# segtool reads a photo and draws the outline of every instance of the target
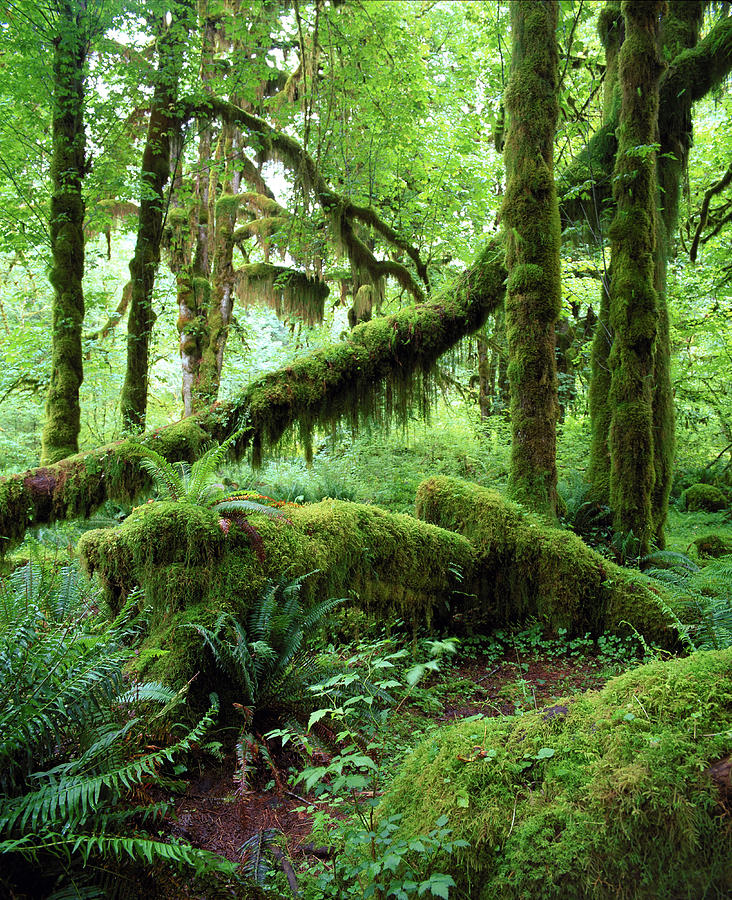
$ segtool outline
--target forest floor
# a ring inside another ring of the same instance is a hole
[[[449,664],[430,678],[430,684],[398,709],[398,719],[390,720],[393,739],[389,748],[377,751],[378,763],[389,773],[409,747],[434,728],[472,716],[520,715],[527,711],[552,707],[571,695],[602,687],[612,675],[641,661],[629,655],[622,659],[621,647],[615,646],[613,656],[591,651],[589,646],[572,649],[572,644],[564,645],[565,655],[560,655],[559,641],[541,642],[534,631],[534,648],[513,646],[498,657],[494,651]],[[330,807],[327,800],[306,796],[301,785],[276,787],[269,771],[259,771],[261,786],[243,793],[235,780],[236,763],[233,752],[221,761],[213,760],[199,770],[175,805],[175,816],[165,822],[168,835],[221,855],[234,862],[243,862],[243,845],[261,835],[277,834],[278,845],[297,871],[306,871],[314,863],[329,866],[329,849],[318,845],[311,832],[313,805],[338,818],[344,817],[343,807]],[[324,754],[319,754],[318,766],[328,762]],[[191,897],[206,896],[194,891]],[[291,756],[284,764],[296,762]]]

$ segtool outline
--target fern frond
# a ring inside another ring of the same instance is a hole
[[[185,495],[185,486],[180,474],[172,463],[159,453],[147,445],[136,444],[133,452],[142,457],[140,461],[141,467],[150,475],[156,490],[162,495],[161,499],[180,502]]]
[[[217,512],[235,512],[239,511],[260,513],[274,520],[290,521],[285,515],[278,510],[255,501],[243,499],[224,499],[215,503],[211,508]]]
[[[246,840],[238,850],[242,855],[241,865],[246,875],[261,885],[265,884],[269,869],[265,857],[265,852],[273,842],[277,833],[275,829],[268,828],[260,830]]]
[[[226,440],[219,444],[213,444],[206,451],[193,465],[185,501],[200,504],[205,503],[212,500],[216,495],[212,490],[211,479],[220,465],[228,455],[233,445],[242,435],[241,429],[232,434]]]

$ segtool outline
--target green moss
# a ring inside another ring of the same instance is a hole
[[[159,658],[158,669],[167,668],[168,680],[193,676],[201,659],[190,655],[191,637],[178,626],[203,615],[210,625],[223,609],[244,616],[268,578],[313,573],[304,584],[303,599],[313,600],[331,596],[348,597],[356,607],[386,615],[396,615],[415,626],[448,616],[471,605],[458,574],[469,582],[474,564],[474,551],[467,539],[404,515],[390,514],[373,507],[327,499],[315,505],[285,509],[288,520],[273,520],[253,513],[249,520],[261,537],[264,562],[259,561],[248,533],[232,524],[226,535],[215,512],[185,504],[149,503],[135,510],[118,529],[87,532],[79,542],[79,554],[87,570],[99,573],[113,609],[117,608],[135,585],[143,587],[152,615],[147,647],[157,647],[170,652]]]
[[[496,492],[455,478],[439,477],[425,480],[418,488],[416,510],[418,516],[441,527],[457,531],[472,542],[479,556],[477,578],[481,620],[490,627],[537,616],[554,630],[563,628],[575,634],[613,632],[635,628],[648,639],[669,646],[677,641],[669,619],[651,588],[652,583],[613,564],[590,549],[575,534],[548,526],[516,505],[508,503]]]
[[[453,838],[465,839],[468,845],[458,856],[440,860],[467,896],[488,900],[496,898],[618,898],[654,900],[665,898],[726,896],[731,874],[732,833],[723,800],[725,788],[713,779],[710,767],[729,756],[732,721],[732,649],[643,666],[613,680],[601,691],[567,699],[550,711],[466,722],[437,731],[420,744],[407,759],[380,805],[380,816],[402,814],[401,829],[411,836],[429,832],[439,815],[448,815]]]
[[[658,54],[659,17],[666,3],[627,1],[622,4],[626,35],[619,56],[619,78],[622,96],[618,147],[614,176],[614,195],[618,211],[611,227],[612,282],[610,288],[609,322],[614,337],[608,360],[610,372],[608,445],[610,457],[609,497],[616,531],[626,534],[632,531],[640,543],[641,553],[647,553],[655,530],[652,501],[655,479],[653,417],[653,381],[659,316],[655,283],[656,209],[656,157],[651,147],[657,140],[659,82],[663,66]]]
[[[73,14],[69,5],[60,12],[65,39],[55,42],[53,66],[53,151],[51,161],[52,191],[49,224],[52,259],[50,278],[53,289],[51,371],[41,443],[41,461],[45,466],[77,453],[80,427],[79,391],[83,380],[83,365],[81,333],[84,316],[84,299],[82,282],[84,270],[84,224],[85,206],[82,194],[82,185],[85,173],[84,76],[88,43],[88,26],[83,18]]]
[[[709,534],[695,539],[693,543],[700,558],[718,558],[728,554],[732,553],[732,544],[722,536],[715,534]]]
[[[556,35],[558,8],[557,3],[540,4],[519,0],[511,4],[512,50],[511,76],[504,96],[509,121],[505,149],[507,184],[501,215],[506,234],[507,295],[505,308],[509,355],[508,373],[511,391],[512,456],[509,484],[511,495],[552,519],[556,517],[556,423],[558,416],[555,328],[560,309],[560,219],[553,173],[553,147],[558,114],[558,57]]]
[[[700,483],[691,486],[684,491],[681,496],[681,502],[685,509],[689,511],[697,511],[702,510],[712,512],[722,511],[728,508],[729,504],[725,495],[719,488],[708,484]]]

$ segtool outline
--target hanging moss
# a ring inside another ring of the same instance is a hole
[[[511,393],[512,454],[509,485],[512,496],[553,519],[556,514],[556,424],[558,413],[555,343],[555,325],[561,305],[560,259],[560,222],[553,170],[553,148],[558,112],[558,51],[556,37],[558,6],[556,2],[539,3],[516,0],[511,5],[512,49],[511,75],[504,99],[509,119],[505,150],[507,181],[501,216],[506,233],[506,265],[509,272],[505,308],[509,355],[508,373]]]
[[[316,424],[329,424],[344,416],[357,423],[372,414],[379,420],[402,409],[399,398],[417,394],[423,402],[430,398],[421,379],[439,357],[463,337],[475,331],[502,302],[506,277],[500,240],[495,240],[485,247],[473,266],[460,275],[436,301],[358,326],[344,342],[304,358],[253,383],[230,403],[216,403],[208,411],[144,436],[143,441],[153,440],[168,460],[194,459],[203,440],[224,440],[247,423],[235,450],[239,457],[251,445],[256,457],[265,443],[278,441],[287,429],[299,421],[305,440]],[[0,480],[0,553],[20,537],[30,523],[39,524],[62,518],[64,489],[58,488],[56,475],[52,476],[53,489],[47,488],[45,467]],[[107,478],[103,467],[99,464],[89,485],[89,495],[96,499],[84,512],[88,514],[105,500],[116,497],[117,480]],[[98,462],[105,458],[106,447],[83,455]],[[16,486],[26,478],[36,486],[26,491]],[[48,490],[55,490],[56,502],[53,506],[47,502]]]
[[[379,806],[379,817],[402,815],[399,827],[410,839],[428,833],[442,814],[448,817],[452,840],[463,839],[467,845],[452,856],[435,860],[437,870],[451,874],[464,895],[481,900],[588,898],[595,900],[670,900],[683,897],[727,897],[732,855],[728,781],[732,711],[732,649],[642,666],[610,681],[603,690],[565,699],[550,708],[516,716],[467,721],[432,733],[408,756]]]
[[[323,320],[325,299],[329,293],[329,288],[324,282],[293,269],[262,263],[241,266],[236,273],[236,291],[241,301],[246,305],[261,303],[273,309],[280,319],[293,317],[301,319],[308,325],[320,324]]]
[[[51,372],[41,443],[41,461],[44,465],[54,463],[77,452],[80,427],[79,391],[83,380],[83,360],[81,338],[84,313],[84,299],[82,283],[84,268],[84,201],[82,197],[82,184],[85,172],[85,134],[83,118],[85,65],[88,40],[86,17],[83,12],[74,13],[71,3],[59,6],[63,36],[55,41],[53,71],[53,112],[52,131],[53,149],[51,163],[52,192],[49,224],[52,259],[50,278],[53,289]]]
[[[363,322],[367,322],[371,320],[375,299],[378,301],[377,293],[372,285],[362,284],[353,297],[353,304],[348,313],[348,320],[351,328]]]
[[[615,633],[634,628],[648,639],[669,646],[677,641],[670,618],[649,580],[635,576],[591,550],[575,534],[551,527],[506,501],[496,492],[455,478],[437,477],[423,481],[417,492],[416,513],[419,518],[464,535],[473,543],[479,555],[478,590],[482,618],[490,628],[538,616],[550,629],[566,628],[570,633],[583,635],[587,630],[598,635],[607,630]]]
[[[225,534],[216,513],[196,506],[169,503],[149,503],[135,510],[119,528],[85,533],[79,544],[80,557],[89,571],[99,573],[114,610],[135,584],[145,588],[145,602],[152,608],[149,638],[142,650],[154,647],[164,650],[158,671],[169,681],[188,680],[201,664],[200,640],[179,626],[189,620],[211,625],[224,609],[244,616],[268,578],[312,574],[303,584],[304,601],[346,596],[357,607],[399,617],[415,627],[449,615],[455,604],[465,606],[464,589],[457,573],[471,573],[475,554],[467,539],[416,520],[410,516],[388,513],[373,507],[329,499],[310,506],[285,508],[286,519],[275,520],[253,513],[248,520],[261,536],[264,563],[259,560],[248,533],[232,525]]]

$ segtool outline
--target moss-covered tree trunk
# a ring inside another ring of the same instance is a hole
[[[591,439],[588,477],[591,487],[591,498],[597,502],[608,505],[610,501],[610,455],[608,441],[611,413],[609,402],[610,384],[609,357],[612,344],[612,332],[610,322],[610,298],[609,289],[612,276],[609,267],[603,276],[598,321],[593,338],[591,354],[591,377],[589,389],[589,406],[591,422]],[[624,24],[619,0],[610,0],[600,13],[598,20],[598,31],[605,51],[606,67],[603,100],[603,128],[615,128],[620,111],[620,93],[618,73],[618,58],[624,35]],[[595,213],[596,220],[592,224],[601,234],[602,220],[598,207],[593,205],[589,209]]]
[[[53,151],[51,166],[52,190],[50,216],[50,236],[52,259],[50,278],[54,290],[52,332],[52,370],[46,405],[42,442],[41,462],[49,465],[77,452],[80,427],[79,391],[83,380],[83,363],[81,339],[84,314],[84,299],[82,283],[84,268],[84,241],[83,226],[85,207],[82,195],[82,184],[85,172],[85,136],[83,120],[84,94],[84,75],[88,45],[88,33],[85,10],[69,0],[59,3],[59,33],[55,40],[53,70],[53,116],[52,129]]]
[[[558,53],[556,37],[558,3],[517,0],[511,4],[512,40],[511,76],[506,92],[506,107],[509,119],[505,150],[507,186],[501,215],[506,234],[506,260],[508,272],[506,310],[511,396],[512,446],[510,489],[513,496],[528,506],[553,518],[556,512],[556,424],[558,411],[555,348],[555,325],[560,309],[560,223],[553,168],[553,150],[558,110]]]
[[[214,206],[212,287],[209,302],[205,305],[206,317],[202,335],[200,364],[191,391],[194,411],[205,409],[216,401],[220,384],[226,340],[233,310],[235,278],[233,263],[234,235],[241,198],[238,192],[239,181],[238,172],[235,186],[231,161],[234,151],[234,127],[224,123],[220,136],[217,157],[225,168],[221,194]]]
[[[653,422],[654,434],[654,487],[651,500],[654,541],[660,548],[665,546],[664,530],[672,481],[675,440],[675,421],[670,371],[670,338],[666,279],[667,265],[677,224],[682,181],[692,141],[692,91],[682,91],[675,104],[665,104],[659,108],[659,131],[660,151],[657,163],[660,215],[657,221],[657,238],[654,285],[657,293],[658,313],[658,328],[654,369]],[[697,43],[704,13],[704,3],[699,0],[671,0],[667,14],[662,21],[662,45],[666,58],[679,58],[684,51],[691,50]]]
[[[167,207],[165,188],[170,177],[170,152],[172,131],[181,127],[174,108],[176,99],[184,42],[187,34],[192,3],[186,0],[175,5],[171,23],[163,31],[158,41],[158,67],[150,114],[147,137],[142,159],[140,202],[136,245],[130,268],[132,290],[128,321],[126,373],[120,403],[123,426],[129,432],[143,432],[145,425],[149,370],[149,345],[156,316],[153,309],[153,290],[159,261],[163,228]]]
[[[622,7],[626,33],[619,60],[619,75],[622,95],[618,151],[614,176],[614,193],[617,210],[611,229],[612,280],[610,290],[610,324],[613,331],[613,343],[609,358],[611,419],[609,435],[610,461],[610,504],[614,514],[614,528],[623,534],[632,531],[644,553],[648,551],[653,534],[652,497],[655,482],[653,412],[655,353],[659,319],[655,275],[656,227],[656,150],[660,75],[664,69],[659,50],[659,18],[666,4],[661,0],[624,0]]]

